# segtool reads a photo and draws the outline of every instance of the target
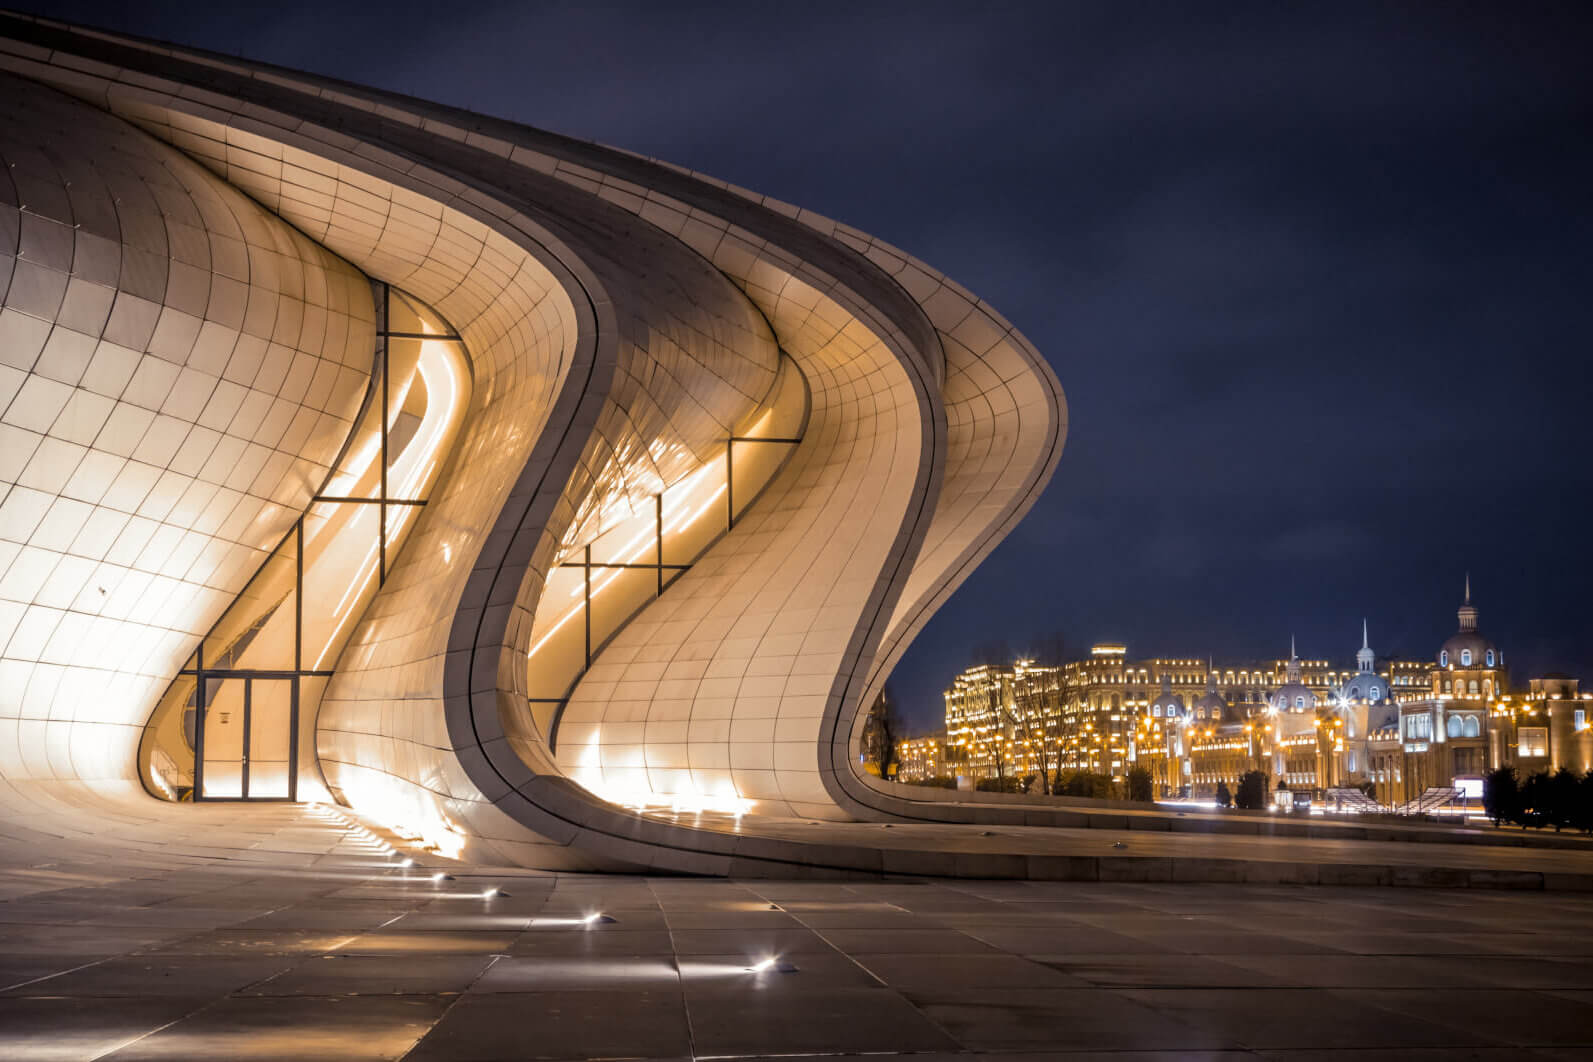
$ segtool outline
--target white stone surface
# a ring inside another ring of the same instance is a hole
[[[570,787],[563,772],[592,768],[653,792],[730,792],[770,814],[865,818],[889,802],[858,777],[848,752],[855,715],[921,623],[1031,505],[1053,469],[1065,434],[1065,408],[1054,376],[1018,333],[964,290],[905,255],[826,219],[648,160],[503,123],[207,56],[203,63],[163,46],[115,41],[117,64],[0,44],[0,63],[93,100],[184,149],[359,267],[434,304],[464,335],[477,379],[458,454],[341,663],[321,719],[320,748],[330,781],[371,812],[432,819],[496,859],[546,866],[592,859],[724,873],[735,859],[781,858],[781,841],[732,837],[631,815]],[[776,343],[801,365],[814,401],[806,437],[786,468],[731,532],[605,651],[567,711],[556,757],[525,709],[525,652],[544,576],[560,544],[589,537],[698,462],[772,377]],[[702,370],[725,385],[702,396],[686,381]],[[55,42],[111,56],[86,37]]]
[[[156,699],[203,635],[297,518],[335,458],[366,390],[373,348],[373,308],[368,285],[357,272],[182,154],[122,121],[34,82],[0,74],[0,478],[0,776],[11,781],[130,779],[141,729]]]

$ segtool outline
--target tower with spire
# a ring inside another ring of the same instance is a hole
[[[1380,703],[1391,696],[1388,680],[1376,673],[1376,655],[1369,643],[1369,625],[1363,617],[1363,642],[1356,654],[1357,673],[1349,678],[1337,693],[1337,700],[1341,703]]]
[[[1458,611],[1459,625],[1460,632],[1464,633],[1476,631],[1478,610],[1472,605],[1469,572],[1465,575],[1464,600]]]
[[[1302,682],[1302,662],[1298,656],[1295,638],[1291,633],[1290,657],[1286,667],[1285,682],[1267,698],[1270,706],[1275,712],[1299,712],[1314,708],[1318,701],[1316,693]]]
[[[1363,616],[1363,643],[1356,655],[1358,672],[1363,674],[1372,673],[1375,669],[1375,654],[1369,645],[1369,633],[1367,621]]]

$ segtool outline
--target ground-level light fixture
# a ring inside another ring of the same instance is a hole
[[[799,969],[793,964],[776,956],[766,956],[748,967],[748,972],[759,973],[771,972],[786,973],[794,973]]]

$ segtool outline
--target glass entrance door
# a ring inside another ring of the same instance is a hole
[[[296,796],[298,708],[298,676],[291,673],[233,671],[203,673],[197,723],[195,800],[295,800]]]

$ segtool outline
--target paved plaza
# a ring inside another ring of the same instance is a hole
[[[210,813],[187,838],[139,833],[136,850],[111,837],[54,844],[44,835],[11,834],[0,873],[0,1056],[9,1059],[663,1059],[903,1054],[921,1061],[988,1056],[1135,1059],[1512,1059],[1593,1057],[1593,895],[1542,891],[902,879],[816,882],[568,875],[404,864],[383,838],[323,810],[286,807]],[[244,850],[206,846],[236,834],[246,815],[255,833]]]

